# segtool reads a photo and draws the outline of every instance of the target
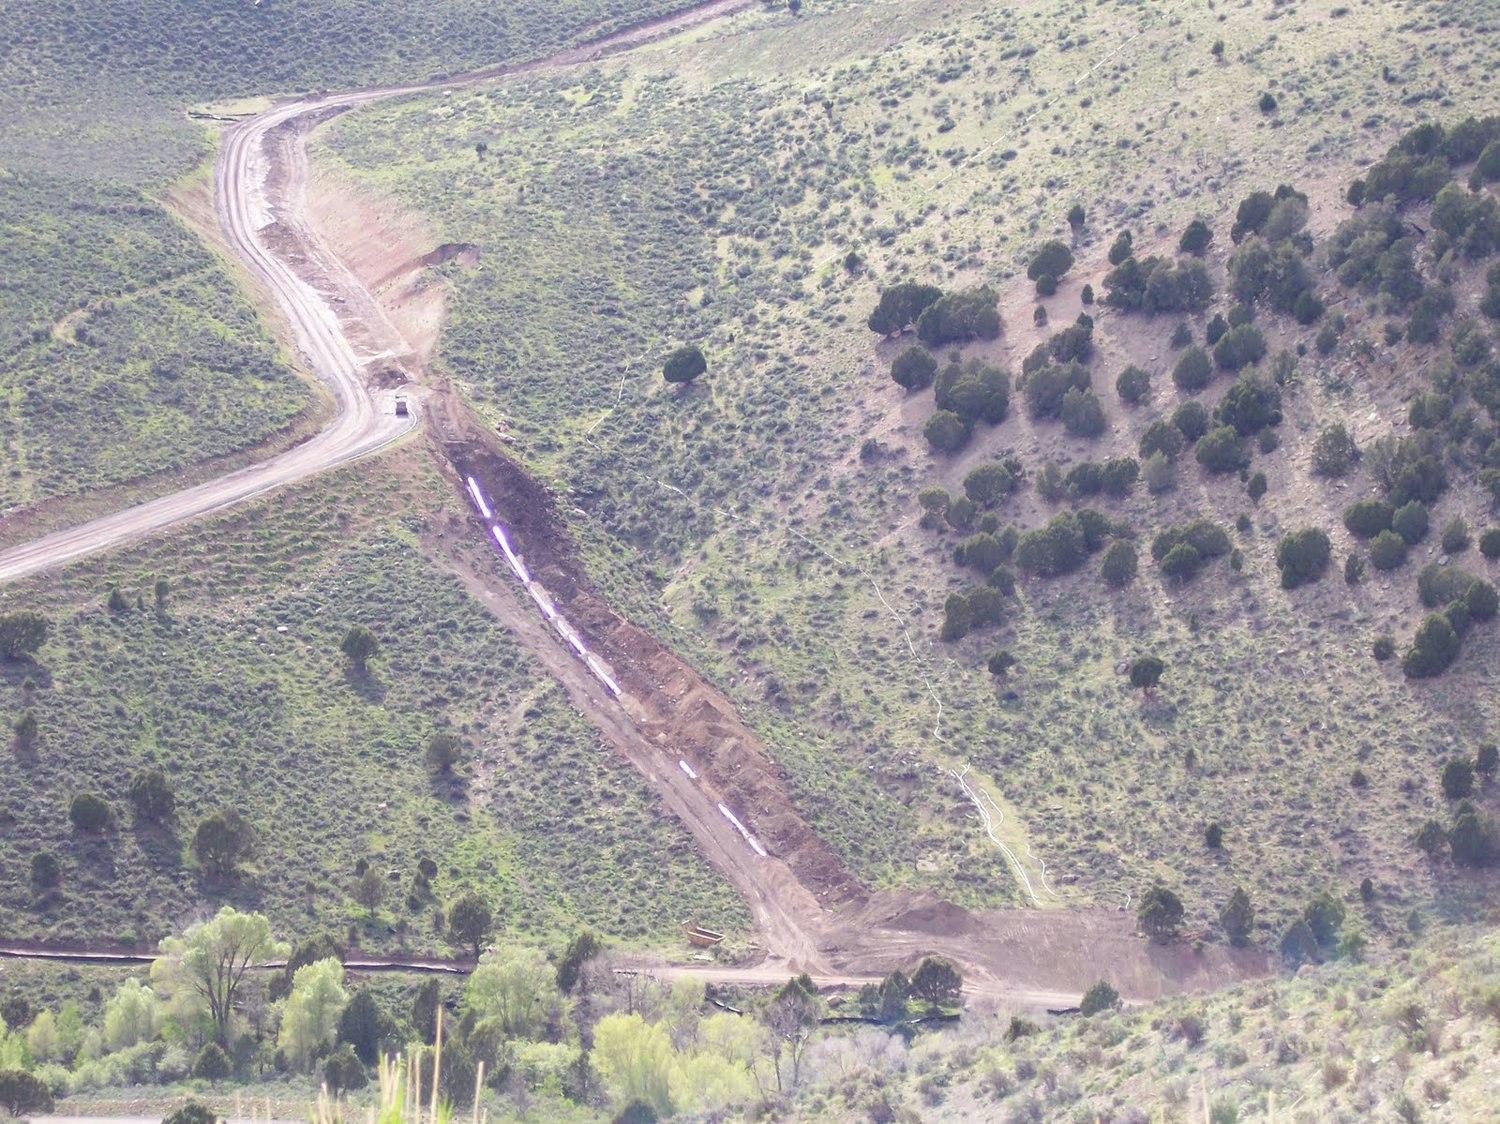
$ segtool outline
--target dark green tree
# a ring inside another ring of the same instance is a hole
[[[1106,550],[1101,561],[1100,573],[1107,586],[1114,589],[1123,588],[1133,582],[1138,573],[1138,560],[1135,546],[1127,540],[1115,539]]]
[[[1140,689],[1146,697],[1150,697],[1158,686],[1165,669],[1165,663],[1158,657],[1148,655],[1139,657],[1131,662],[1128,673],[1132,688]]]
[[[1179,242],[1179,252],[1201,257],[1212,240],[1213,234],[1211,229],[1202,219],[1194,219],[1186,227]]]
[[[1195,451],[1196,461],[1211,472],[1222,473],[1238,472],[1249,465],[1251,455],[1244,445],[1240,435],[1233,426],[1223,425],[1211,430],[1198,441]]]
[[[137,773],[132,779],[129,789],[129,796],[137,819],[149,823],[160,824],[169,821],[175,812],[175,794],[171,785],[164,773],[156,768]]]
[[[474,957],[478,958],[484,941],[491,930],[494,920],[490,906],[479,894],[470,892],[457,899],[450,908],[448,918],[448,935],[452,943],[471,949]]]
[[[685,345],[674,350],[665,357],[662,369],[664,380],[673,384],[689,384],[707,370],[706,356],[697,345]]]
[[[1460,640],[1448,619],[1440,614],[1434,613],[1429,615],[1418,629],[1411,647],[1402,658],[1402,672],[1409,678],[1426,678],[1438,675],[1452,664],[1459,654]]]
[[[1393,530],[1382,530],[1371,540],[1369,552],[1371,564],[1379,571],[1388,571],[1397,568],[1405,563],[1409,549],[1405,540]]]
[[[101,833],[109,827],[111,818],[109,804],[91,793],[83,793],[75,796],[70,805],[70,821],[75,829],[89,833]]]
[[[425,762],[430,771],[441,774],[449,773],[462,758],[464,748],[461,739],[449,732],[440,731],[434,733],[428,740],[424,753]]]
[[[1335,942],[1346,915],[1346,910],[1342,901],[1330,891],[1325,889],[1315,896],[1305,908],[1304,918],[1314,937],[1320,946],[1327,947],[1332,946]]]
[[[946,294],[924,309],[916,320],[917,335],[927,345],[937,347],[949,343],[964,343],[976,339],[994,340],[1001,334],[1002,325],[997,306],[998,294],[986,285],[976,289]]]
[[[45,641],[50,630],[50,622],[39,613],[24,610],[0,615],[0,655],[9,660],[30,659]]]
[[[948,960],[937,957],[926,957],[911,976],[910,985],[913,993],[934,1007],[957,1002],[962,991],[962,976]]]
[[[381,1010],[370,989],[362,989],[355,993],[340,1015],[337,1033],[338,1041],[349,1046],[356,1057],[365,1066],[373,1066],[379,1057],[383,1043],[396,1034],[395,1022]]]
[[[1199,390],[1207,386],[1212,376],[1213,366],[1208,354],[1202,347],[1193,346],[1184,350],[1174,365],[1172,375],[1173,380],[1179,389],[1190,392]]]
[[[1444,797],[1450,800],[1462,800],[1472,795],[1474,787],[1474,764],[1466,759],[1454,758],[1445,763],[1441,776],[1441,781]]]
[[[1479,747],[1476,755],[1475,768],[1478,774],[1488,781],[1494,777],[1500,762],[1500,748],[1492,743],[1486,743]]]
[[[55,888],[60,884],[62,876],[61,866],[56,857],[48,852],[40,852],[33,855],[30,861],[30,882],[33,889],[40,892]]]
[[[1081,1000],[1079,1010],[1082,1016],[1087,1017],[1103,1012],[1114,1010],[1120,1006],[1120,997],[1118,991],[1106,981],[1100,980],[1090,987]]]
[[[1157,419],[1149,424],[1142,435],[1138,449],[1141,458],[1146,459],[1158,451],[1170,460],[1175,460],[1188,442],[1181,431],[1169,421],[1164,419]]]
[[[33,1074],[17,1069],[0,1070],[0,1106],[11,1116],[17,1117],[51,1113],[53,1108],[52,1092],[46,1082]]]
[[[1015,657],[1007,650],[998,650],[991,653],[987,661],[987,671],[996,678],[1003,678],[1017,662]]]
[[[1241,947],[1248,943],[1249,936],[1253,929],[1255,913],[1249,896],[1243,888],[1237,886],[1220,912],[1219,918],[1224,930],[1232,945]]]
[[[1394,508],[1385,500],[1372,498],[1357,501],[1344,509],[1343,520],[1345,527],[1353,534],[1360,537],[1369,538],[1390,529]]]
[[[915,323],[923,311],[943,296],[941,290],[934,286],[915,283],[900,283],[882,291],[878,305],[868,318],[867,325],[870,330],[886,336],[894,335],[904,331]]]
[[[219,1124],[219,1117],[211,1108],[195,1100],[189,1101],[163,1118],[162,1124]]]
[[[211,814],[200,821],[194,835],[192,846],[193,853],[205,871],[218,877],[233,877],[239,864],[253,854],[256,842],[254,829],[236,809],[226,808]]]
[[[1165,576],[1185,582],[1194,577],[1202,566],[1203,560],[1201,553],[1190,543],[1182,542],[1173,546],[1161,560],[1159,564],[1162,572]]]
[[[934,450],[947,453],[956,452],[966,444],[970,435],[970,426],[954,411],[939,409],[932,414],[924,426],[924,436]]]
[[[604,947],[603,942],[591,931],[585,930],[571,940],[557,966],[557,982],[559,990],[564,994],[571,994],[577,985],[584,965],[602,952]]]
[[[223,1048],[216,1042],[209,1042],[198,1054],[193,1064],[192,1075],[199,1079],[206,1080],[214,1084],[231,1076],[233,1072],[232,1062]]]
[[[324,1082],[330,1092],[336,1096],[342,1093],[363,1089],[368,1083],[368,1077],[365,1066],[348,1044],[344,1044],[330,1054],[324,1062],[323,1075]]]
[[[914,345],[904,350],[893,360],[891,368],[891,378],[899,385],[908,390],[920,390],[932,384],[938,365],[936,359],[925,348]]]
[[[1027,277],[1034,282],[1043,276],[1050,276],[1055,279],[1060,278],[1070,270],[1074,260],[1071,251],[1064,243],[1054,240],[1049,240],[1040,247],[1028,266]]]
[[[1131,405],[1139,405],[1151,396],[1151,378],[1149,373],[1139,366],[1131,365],[1125,368],[1117,378],[1115,386],[1118,396],[1122,402]]]
[[[356,670],[361,672],[365,671],[369,659],[378,653],[380,646],[378,638],[370,629],[360,624],[355,624],[348,629],[341,643],[340,648]]]
[[[1181,901],[1175,893],[1158,884],[1145,893],[1138,908],[1138,921],[1143,931],[1153,940],[1166,941],[1175,936],[1181,924],[1185,912]]]
[[[412,1030],[422,1042],[431,1045],[435,1041],[437,1013],[442,1001],[442,994],[439,982],[435,979],[428,979],[415,991],[411,1004],[409,1019]]]
[[[909,982],[903,973],[898,970],[890,973],[881,983],[879,993],[879,1021],[887,1023],[893,1023],[905,1018],[911,991]]]
[[[1429,515],[1426,505],[1418,500],[1412,500],[1396,509],[1392,516],[1391,529],[1401,536],[1409,545],[1414,545],[1425,537],[1429,528]]]
[[[946,599],[944,605],[944,619],[939,635],[941,640],[950,642],[959,640],[967,636],[973,626],[973,612],[968,597],[961,593],[952,593]]]
[[[1293,921],[1285,932],[1280,942],[1279,950],[1283,959],[1289,966],[1294,968],[1302,964],[1316,961],[1318,957],[1318,943],[1311,929],[1305,920],[1300,918]]]
[[[1326,533],[1318,528],[1306,528],[1288,533],[1278,544],[1276,558],[1281,574],[1282,588],[1290,589],[1319,580],[1325,571],[1331,554],[1331,543]]]

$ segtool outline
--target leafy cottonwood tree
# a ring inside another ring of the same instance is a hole
[[[253,963],[286,955],[288,946],[274,939],[267,918],[259,913],[242,913],[226,905],[209,921],[191,926],[181,937],[168,939],[162,943],[162,954],[151,965],[152,980],[170,991],[184,990],[196,996],[205,1007],[221,1043],[227,1042],[229,1025],[244,978]]]
[[[472,1014],[478,1023],[493,1019],[507,1038],[528,1038],[536,1034],[558,1000],[556,973],[539,950],[524,948],[507,948],[502,951],[487,953],[479,963],[465,987],[464,1004],[466,1014]]]
[[[349,997],[343,985],[343,965],[338,959],[329,957],[298,969],[284,1009],[278,1043],[295,1069],[308,1070],[320,1049],[333,1041],[340,1019]]]
[[[111,1051],[119,1051],[154,1038],[157,1030],[158,1002],[154,991],[139,980],[130,978],[121,985],[106,1006],[104,1016],[104,1036]]]

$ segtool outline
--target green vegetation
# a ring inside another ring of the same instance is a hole
[[[7,469],[0,477],[0,509],[126,482],[234,451],[283,431],[310,405],[311,393],[286,367],[245,301],[211,254],[159,205],[133,189],[32,174],[0,177],[0,228],[11,232],[5,243],[7,284],[0,287],[0,433]]]
[[[31,663],[0,665],[0,708],[15,715],[26,698],[39,730],[30,751],[1,755],[0,920],[11,933],[133,945],[157,941],[183,914],[206,903],[254,901],[287,934],[354,925],[365,944],[445,949],[446,919],[435,925],[433,911],[470,888],[494,903],[503,932],[549,935],[586,922],[620,940],[668,934],[685,915],[731,932],[743,922],[742,906],[697,856],[676,820],[663,818],[645,782],[613,756],[510,637],[462,589],[423,559],[416,536],[458,502],[418,459],[403,458],[400,483],[376,469],[352,470],[250,506],[162,542],[136,547],[22,588],[53,627]],[[473,736],[485,749],[463,764],[464,788],[433,784],[425,752],[435,728]],[[388,900],[372,916],[350,899],[351,872],[363,861],[395,874]],[[378,628],[382,651],[362,675],[348,668],[338,648],[351,620]],[[100,835],[93,819],[73,833],[68,804],[84,792],[108,806],[114,827]],[[27,879],[37,853],[55,855],[61,870],[57,887],[37,898]],[[169,574],[173,592],[170,612],[136,609],[133,594]],[[127,612],[108,614],[97,591],[112,584],[132,593]]]

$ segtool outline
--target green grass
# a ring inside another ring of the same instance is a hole
[[[1411,689],[1387,679],[1366,655],[1374,632],[1414,625],[1414,597],[1317,592],[1290,598],[1275,587],[1274,535],[1310,520],[1334,525],[1342,499],[1330,488],[1308,497],[1300,461],[1322,421],[1393,406],[1365,385],[1351,402],[1309,362],[1289,411],[1286,448],[1263,461],[1274,479],[1243,579],[1212,576],[1181,597],[1147,578],[1139,592],[1105,602],[1093,576],[1025,589],[1012,631],[949,648],[933,644],[943,597],[964,584],[944,545],[916,527],[915,492],[936,481],[954,488],[981,453],[1022,448],[1028,465],[1129,452],[1151,412],[1110,417],[1121,429],[1109,454],[1041,428],[1011,420],[950,465],[931,459],[919,434],[929,405],[902,401],[863,322],[880,285],[899,278],[1003,288],[1011,366],[1032,347],[1029,301],[1014,276],[1077,199],[1089,210],[1071,286],[1102,277],[1106,246],[1128,224],[1139,246],[1168,250],[1196,212],[1214,220],[1222,250],[1233,205],[1250,190],[1290,180],[1330,198],[1414,120],[1494,111],[1471,15],[1366,5],[1333,17],[1330,5],[1164,10],[1128,5],[1007,12],[876,4],[790,16],[756,15],[743,35],[699,34],[625,61],[366,108],[318,134],[316,156],[427,213],[445,238],[479,245],[483,269],[443,273],[454,292],[440,359],[541,473],[572,492],[590,570],[617,604],[681,648],[729,692],[787,767],[799,805],[859,874],[877,883],[926,884],[973,903],[1017,900],[1003,866],[935,760],[969,760],[995,781],[1068,902],[1114,904],[1160,877],[1186,887],[1193,917],[1209,922],[1234,882],[1247,883],[1274,924],[1318,886],[1373,874],[1412,898],[1466,911],[1470,883],[1430,873],[1407,845],[1434,792],[1436,763],[1494,729],[1492,638],[1478,631],[1452,684]],[[1190,465],[1176,494],[1115,505],[1139,532],[1207,510],[1227,523],[1248,506],[1238,481],[1204,482]],[[1095,382],[1106,387],[1128,360],[1151,364],[1163,387],[1166,324],[1112,321]],[[1142,709],[1112,667],[1140,650],[1159,650],[1172,668],[1162,702]],[[687,393],[660,384],[659,358],[678,341],[703,343],[711,370]],[[981,668],[990,642],[1010,643],[1023,663],[1008,701]],[[1212,818],[1237,842],[1222,856],[1199,841]],[[869,264],[860,276],[841,268],[850,247]],[[1373,782],[1359,793],[1345,788],[1357,764]],[[1282,108],[1268,118],[1255,105],[1269,88]],[[871,434],[886,444],[872,460],[857,455]],[[1005,517],[1041,521],[1031,500]],[[941,740],[929,686],[944,703]]]
[[[6,469],[0,480],[0,508],[13,508],[135,480],[261,442],[289,426],[312,402],[311,390],[292,373],[219,262],[162,206],[132,189],[26,175],[0,179],[0,229],[4,229],[7,281],[0,298],[0,431]]]
[[[11,664],[1,669],[0,714],[36,713],[40,738],[0,757],[5,832],[0,847],[0,916],[8,933],[79,941],[153,941],[180,927],[181,918],[221,900],[264,910],[285,936],[359,924],[368,943],[387,945],[387,923],[413,948],[443,947],[432,921],[433,906],[472,886],[490,897],[507,933],[554,936],[585,924],[624,940],[664,937],[686,916],[733,930],[744,924],[743,907],[696,853],[682,827],[662,814],[643,779],[616,759],[561,692],[459,585],[426,562],[417,539],[453,500],[418,457],[405,456],[399,483],[376,466],[347,471],[173,536],[8,591],[8,602],[32,604],[54,620],[54,633],[34,666]],[[199,818],[229,804],[241,808],[260,831],[261,846],[248,877],[227,886],[199,877],[185,849]],[[167,770],[179,794],[178,826],[170,834],[133,827],[125,791],[134,772],[152,766]],[[438,728],[459,732],[469,747],[464,783],[435,782],[422,764],[422,745]],[[360,858],[397,873],[378,925],[366,925],[349,895]],[[109,800],[118,826],[100,839],[75,835],[66,819],[70,798],[85,790]],[[373,627],[384,644],[368,678],[349,673],[337,648],[344,631],[355,620]],[[38,901],[27,884],[29,856],[44,849],[60,856],[66,873],[59,895]],[[405,903],[417,861],[426,854],[440,863],[436,902]],[[168,612],[154,612],[152,585],[158,574],[173,584]],[[119,586],[133,607],[113,615],[103,605],[108,589]]]

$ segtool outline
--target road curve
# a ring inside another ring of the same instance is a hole
[[[348,281],[346,268],[299,224],[303,146],[287,142],[283,150],[292,167],[275,165],[270,147],[308,119],[400,95],[579,63],[749,8],[755,0],[709,0],[533,62],[411,84],[294,99],[231,127],[224,135],[215,170],[215,203],[226,240],[274,295],[293,330],[294,341],[309,367],[330,390],[337,406],[333,419],[315,437],[267,460],[182,491],[49,534],[0,553],[0,585],[139,539],[169,526],[222,509],[377,451],[410,430],[417,419],[395,417],[393,395],[370,388],[365,369],[386,359],[377,334],[364,358],[359,355],[341,320],[390,330],[389,323],[372,300],[367,307],[344,310],[330,298],[335,289],[362,292],[360,285],[331,285],[326,294],[304,279],[269,239],[295,237],[295,255],[312,260],[313,271]],[[274,184],[271,179],[290,170],[292,183]],[[286,205],[275,202],[279,189]]]
[[[380,449],[411,429],[417,419],[395,417],[393,393],[371,391],[364,378],[367,360],[361,359],[340,326],[332,305],[271,251],[265,240],[267,231],[284,229],[270,199],[266,142],[275,130],[318,106],[299,100],[239,124],[226,133],[216,167],[216,203],[226,239],[275,296],[293,330],[296,345],[335,398],[336,412],[327,427],[309,440],[267,460],[185,490],[60,531],[0,553],[0,583],[9,582],[139,538],[162,528],[236,504]]]

